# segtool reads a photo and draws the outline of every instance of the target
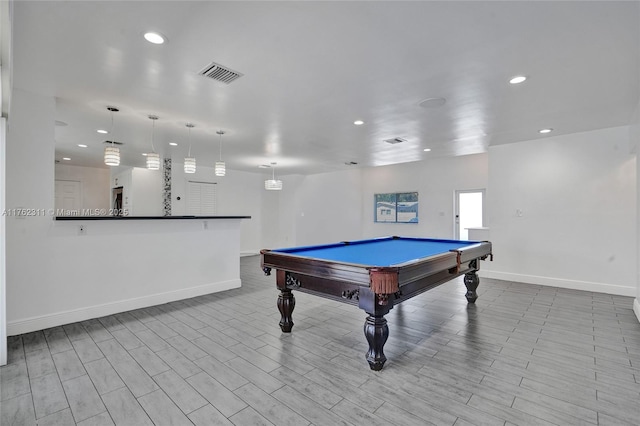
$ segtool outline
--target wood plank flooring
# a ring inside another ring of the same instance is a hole
[[[260,270],[258,256],[241,258],[242,288],[63,326],[9,338],[9,364],[0,369],[0,425],[296,425],[640,425],[640,325],[632,311],[632,298],[483,279],[478,289],[479,299],[475,305],[467,305],[461,278],[396,306],[387,317],[391,334],[385,348],[388,360],[382,372],[372,372],[363,356],[368,348],[362,331],[365,313],[355,307],[295,292],[294,329],[290,335],[280,332],[275,277],[265,277]]]

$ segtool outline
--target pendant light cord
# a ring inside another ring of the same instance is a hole
[[[189,144],[188,153],[188,157],[191,157],[191,153],[190,155],[191,149],[191,126],[187,126],[188,128],[188,136]]]
[[[154,143],[154,137],[155,123],[156,119],[152,119],[152,133],[151,140],[152,152],[155,153]]]
[[[113,112],[115,112],[111,109],[109,109],[110,113],[111,121],[111,139],[112,147],[115,146],[115,142],[114,125],[114,121]]]
[[[218,133],[220,137],[219,140],[219,151],[220,161],[222,161],[222,144],[221,139],[222,141],[222,136],[223,132],[221,131],[218,132]]]

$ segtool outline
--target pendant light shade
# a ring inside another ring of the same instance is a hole
[[[216,132],[220,137],[220,142],[219,140],[220,148],[220,160],[215,163],[215,175],[218,176],[225,176],[226,172],[226,167],[225,162],[222,161],[222,136],[225,132],[221,130],[220,130]]]
[[[160,170],[160,156],[155,152],[154,143],[154,138],[155,122],[160,117],[153,115],[149,115],[148,118],[152,120],[152,127],[151,142],[152,152],[147,154],[146,159],[146,163],[147,169],[152,170]]]
[[[218,176],[225,176],[226,172],[226,167],[225,162],[219,161],[215,163],[215,175]]]
[[[146,165],[149,170],[159,170],[160,168],[160,158],[159,154],[155,153],[148,153],[146,157]]]
[[[113,113],[119,111],[119,109],[115,107],[110,106],[106,108],[110,111],[111,121],[111,132],[112,140],[111,145],[105,147],[104,156],[104,161],[106,165],[111,166],[118,166],[120,163],[120,155],[119,148],[115,146],[114,123],[113,117]]]
[[[120,157],[119,148],[117,147],[111,146],[107,146],[106,148],[105,146],[104,157],[104,161],[106,165],[111,166],[118,166],[120,163]]]
[[[265,190],[282,190],[283,186],[283,182],[280,180],[276,180],[275,177],[275,167],[276,163],[271,163],[272,171],[272,179],[269,179],[265,180]]]
[[[195,157],[191,157],[191,129],[196,126],[191,123],[186,123],[186,127],[188,128],[188,144],[189,142],[188,156],[184,160],[184,173],[188,174],[192,174],[196,172],[196,161]]]
[[[184,160],[184,173],[191,174],[195,173],[196,171],[196,159],[192,157],[186,157]]]
[[[265,180],[265,189],[268,190],[282,190],[283,186],[283,184],[281,180],[269,179],[271,180]]]

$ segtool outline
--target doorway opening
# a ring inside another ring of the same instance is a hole
[[[485,189],[477,190],[457,190],[455,193],[455,238],[459,240],[469,240],[468,228],[480,228],[484,226],[484,207]]]
[[[123,187],[118,187],[112,188],[112,206],[114,213],[117,217],[122,215],[123,207]]]

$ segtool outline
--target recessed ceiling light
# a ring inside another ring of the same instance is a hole
[[[172,146],[177,146],[178,144],[174,142],[170,142],[169,145]]]
[[[354,120],[354,125],[355,125],[359,126],[364,124],[364,121],[360,120],[356,120],[355,122]]]
[[[79,144],[77,146],[82,148],[86,148],[89,146],[85,144]]]
[[[155,44],[163,44],[166,40],[164,36],[156,32],[148,32],[144,34],[144,38],[149,42]]]
[[[509,82],[512,84],[518,84],[523,82],[528,79],[527,78],[526,76],[513,76],[515,77],[511,78]]]
[[[97,133],[104,134],[108,134],[108,131],[103,129],[99,129],[98,128]]]
[[[262,164],[257,167],[261,168],[270,168],[271,166],[266,164]]]
[[[62,160],[69,161],[72,159],[68,157],[63,157]]]
[[[430,148],[426,148],[422,150],[425,152],[429,152],[432,150]]]
[[[551,128],[547,128],[539,130],[539,133],[544,134],[546,134],[551,132],[554,130]]]
[[[147,156],[147,153],[143,153],[140,155],[144,156]]]

